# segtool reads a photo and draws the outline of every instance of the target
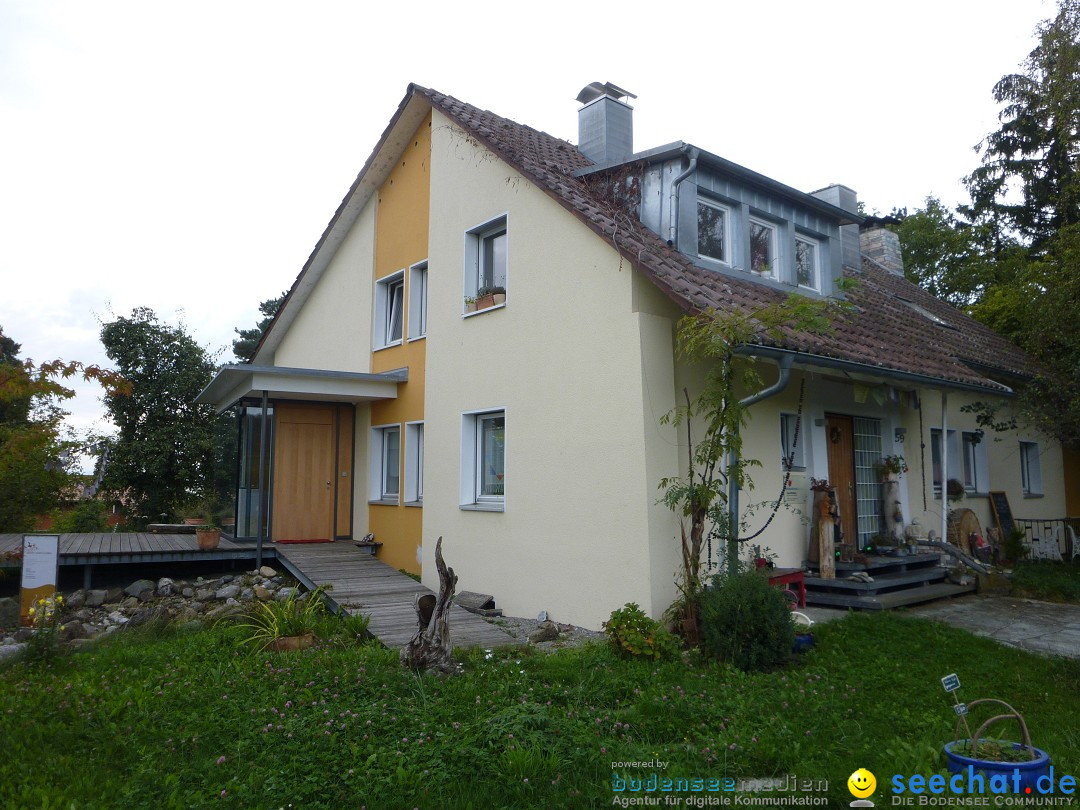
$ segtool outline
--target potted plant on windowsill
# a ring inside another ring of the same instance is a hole
[[[476,298],[476,309],[481,310],[493,307],[504,302],[506,293],[503,287],[493,286],[495,287],[482,287],[477,291]]]
[[[464,300],[464,304],[465,312],[468,313],[475,312],[477,308],[477,302],[475,297],[470,296],[466,296]]]

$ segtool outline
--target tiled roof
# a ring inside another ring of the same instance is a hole
[[[933,378],[955,384],[1005,391],[1007,387],[987,376],[1020,377],[1030,374],[1031,362],[1026,355],[999,335],[904,279],[864,259],[862,268],[848,273],[858,283],[846,297],[856,308],[835,317],[832,330],[825,335],[789,330],[778,340],[762,337],[761,344],[806,354],[810,364],[814,356],[872,367],[887,375],[890,371]],[[636,215],[612,204],[595,180],[575,177],[574,172],[592,164],[572,144],[437,92],[413,85],[411,91],[426,97],[432,105],[567,208],[607,241],[686,311],[753,309],[781,300],[786,293],[755,282],[717,273],[698,266],[638,221]]]

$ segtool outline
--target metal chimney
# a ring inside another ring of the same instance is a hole
[[[582,89],[576,100],[583,105],[579,110],[579,129],[578,150],[597,165],[627,160],[633,153],[632,107],[622,99],[634,99],[635,95],[610,83],[593,82]]]

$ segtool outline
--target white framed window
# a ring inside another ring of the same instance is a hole
[[[404,317],[404,269],[375,282],[374,348],[378,349],[400,344],[402,340]]]
[[[405,503],[420,504],[423,500],[424,441],[424,422],[414,422],[405,424],[404,499]]]
[[[750,258],[750,270],[769,278],[778,278],[777,267],[778,256],[777,247],[777,230],[774,225],[751,217],[749,226]]]
[[[1019,445],[1021,473],[1021,480],[1023,495],[1028,497],[1044,495],[1041,471],[1041,459],[1038,442],[1020,441]]]
[[[462,414],[461,507],[495,511],[502,511],[505,500],[505,432],[506,422],[504,410],[490,410]]]
[[[729,247],[730,243],[729,229],[731,220],[730,209],[719,204],[699,198],[697,202],[698,242],[698,255],[726,263],[730,263]]]
[[[370,500],[395,503],[399,500],[400,490],[400,425],[385,425],[371,428],[371,462],[369,482]]]
[[[987,493],[989,489],[989,467],[987,457],[987,448],[981,431],[962,431],[961,440],[963,460],[963,482],[967,493]]]
[[[428,287],[428,264],[426,260],[411,266],[409,270],[409,319],[408,336],[410,340],[418,339],[426,336]]]
[[[941,432],[940,428],[931,428],[931,455],[934,497],[940,497],[942,490],[942,451]],[[962,480],[961,446],[956,430],[948,430],[948,468],[946,478]]]
[[[508,222],[506,214],[465,232],[465,276],[464,280],[465,314],[505,303],[507,288],[508,254]]]
[[[799,423],[799,414],[789,413],[780,413],[780,429],[782,460],[785,470],[790,461],[791,469],[805,469],[805,454],[804,450],[806,438],[805,423]],[[796,437],[797,423],[798,425],[798,436]]]
[[[819,257],[819,246],[817,242],[800,236],[795,236],[795,275],[798,286],[814,290],[820,290]]]

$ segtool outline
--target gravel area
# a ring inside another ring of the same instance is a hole
[[[598,631],[594,631],[572,625],[557,623],[559,630],[559,637],[555,640],[542,642],[532,645],[539,649],[550,651],[566,648],[581,646],[589,642],[605,639],[605,633]],[[528,637],[540,627],[541,622],[534,618],[504,616],[486,619],[490,622],[500,627],[509,633],[515,638],[527,641]]]

